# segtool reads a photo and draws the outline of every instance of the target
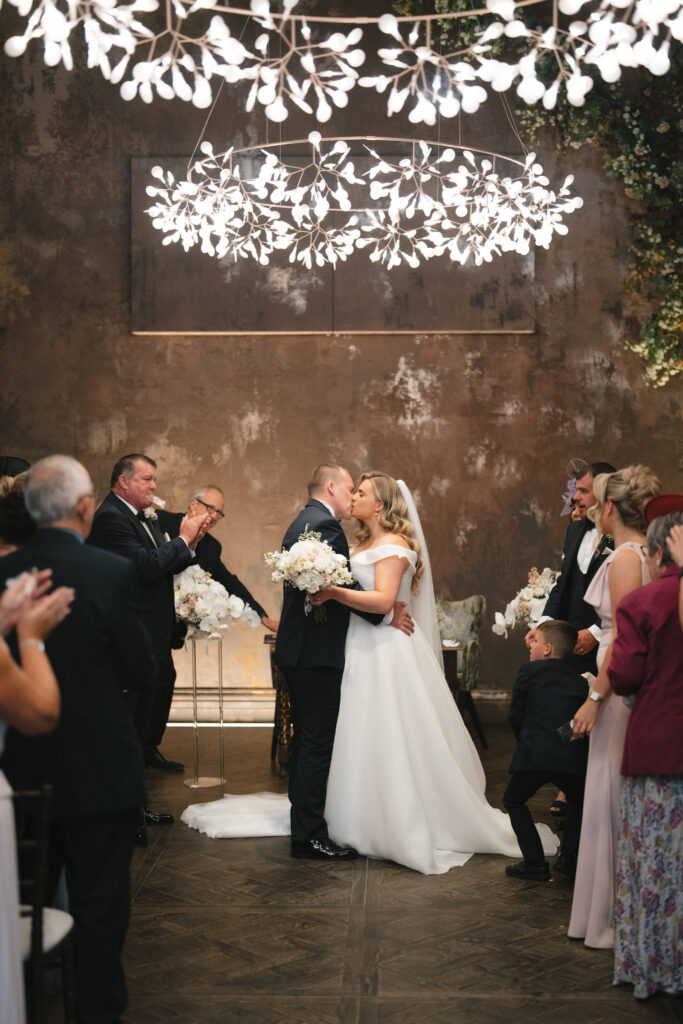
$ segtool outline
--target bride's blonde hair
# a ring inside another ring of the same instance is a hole
[[[647,523],[644,512],[645,507],[649,500],[661,491],[660,481],[650,468],[642,464],[628,466],[615,472],[596,476],[593,487],[596,503],[587,510],[588,518],[597,524],[608,500],[612,501],[616,507],[624,525],[644,533],[647,529]]]
[[[416,567],[410,590],[416,593],[419,588],[419,582],[424,570],[424,564],[421,554],[421,546],[415,535],[414,527],[410,520],[407,506],[396,480],[383,472],[367,471],[360,476],[358,487],[366,480],[370,481],[376,500],[383,503],[383,507],[377,514],[378,523],[384,529],[405,538],[410,548],[417,556]],[[361,543],[370,537],[369,528],[361,522],[360,527],[355,536],[357,541]]]

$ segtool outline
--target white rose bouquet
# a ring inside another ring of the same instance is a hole
[[[198,566],[190,566],[174,577],[174,594],[176,617],[188,625],[191,634],[205,633],[210,637],[220,637],[220,632],[229,629],[229,619],[247,622],[252,628],[261,624],[258,613],[237,596],[229,594],[223,586],[212,578],[210,574]]]
[[[267,564],[274,567],[272,578],[273,583],[283,583],[311,595],[334,585],[343,586],[353,583],[353,578],[344,555],[336,553],[327,542],[322,540],[321,534],[311,531],[308,526],[289,550],[265,553],[264,558]],[[325,607],[318,606],[313,609],[314,621],[323,622],[328,619]],[[305,603],[305,611],[308,615],[313,607],[307,597]]]
[[[514,628],[520,622],[530,628],[536,625],[541,617],[548,597],[556,582],[559,575],[557,571],[546,568],[540,573],[535,566],[529,572],[527,585],[523,588],[507,606],[503,615],[499,612],[495,612],[495,624],[491,627],[494,633],[507,637],[509,630]]]

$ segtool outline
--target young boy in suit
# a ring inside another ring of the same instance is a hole
[[[554,868],[573,879],[579,842],[588,747],[585,739],[565,743],[557,730],[570,721],[587,696],[588,686],[582,675],[564,660],[573,652],[577,637],[577,629],[563,620],[548,620],[537,626],[530,648],[530,662],[519,670],[513,689],[508,720],[517,738],[517,746],[509,768],[511,775],[502,803],[508,812],[524,858],[522,862],[506,867],[506,874],[512,877],[540,881],[550,880],[550,873],[538,833],[526,804],[542,785],[551,782],[566,794],[568,807],[561,851]]]

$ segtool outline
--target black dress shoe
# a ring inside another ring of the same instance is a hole
[[[540,881],[550,881],[549,864],[545,861],[523,861],[506,867],[506,874],[511,877],[527,880]]]
[[[145,766],[168,772],[183,772],[185,767],[182,763],[166,759],[164,755],[156,747],[145,751]]]
[[[146,847],[148,844],[146,829],[144,825],[136,828],[135,845],[138,847]]]
[[[307,841],[301,841],[293,840],[291,844],[291,857],[299,859],[318,859],[330,861],[345,860],[352,860],[358,857],[357,851],[351,848],[341,848],[329,839],[314,839]]]
[[[170,825],[174,823],[174,819],[173,815],[166,813],[157,813],[148,808],[144,808],[143,814],[145,825],[149,826],[166,825]]]
[[[562,874],[566,876],[572,881],[575,877],[576,871],[577,857],[576,853],[561,851],[554,864],[554,871]]]

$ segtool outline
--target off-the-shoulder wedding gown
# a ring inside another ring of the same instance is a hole
[[[521,853],[507,815],[486,803],[484,772],[473,742],[455,704],[432,646],[417,624],[411,637],[388,625],[375,626],[352,613],[347,636],[341,699],[328,786],[325,814],[331,839],[370,857],[391,860],[426,874],[442,873],[464,863],[475,853],[491,853],[520,858]],[[286,796],[256,794],[245,797],[232,797],[186,809],[181,819],[212,836],[289,834],[289,804]],[[409,602],[416,557],[413,552],[399,545],[385,544],[351,556],[352,571],[365,590],[374,590],[375,564],[384,558],[397,556],[407,560],[397,600]],[[546,854],[555,853],[559,843],[548,827],[538,825]],[[243,815],[244,830],[240,831],[239,819]]]

